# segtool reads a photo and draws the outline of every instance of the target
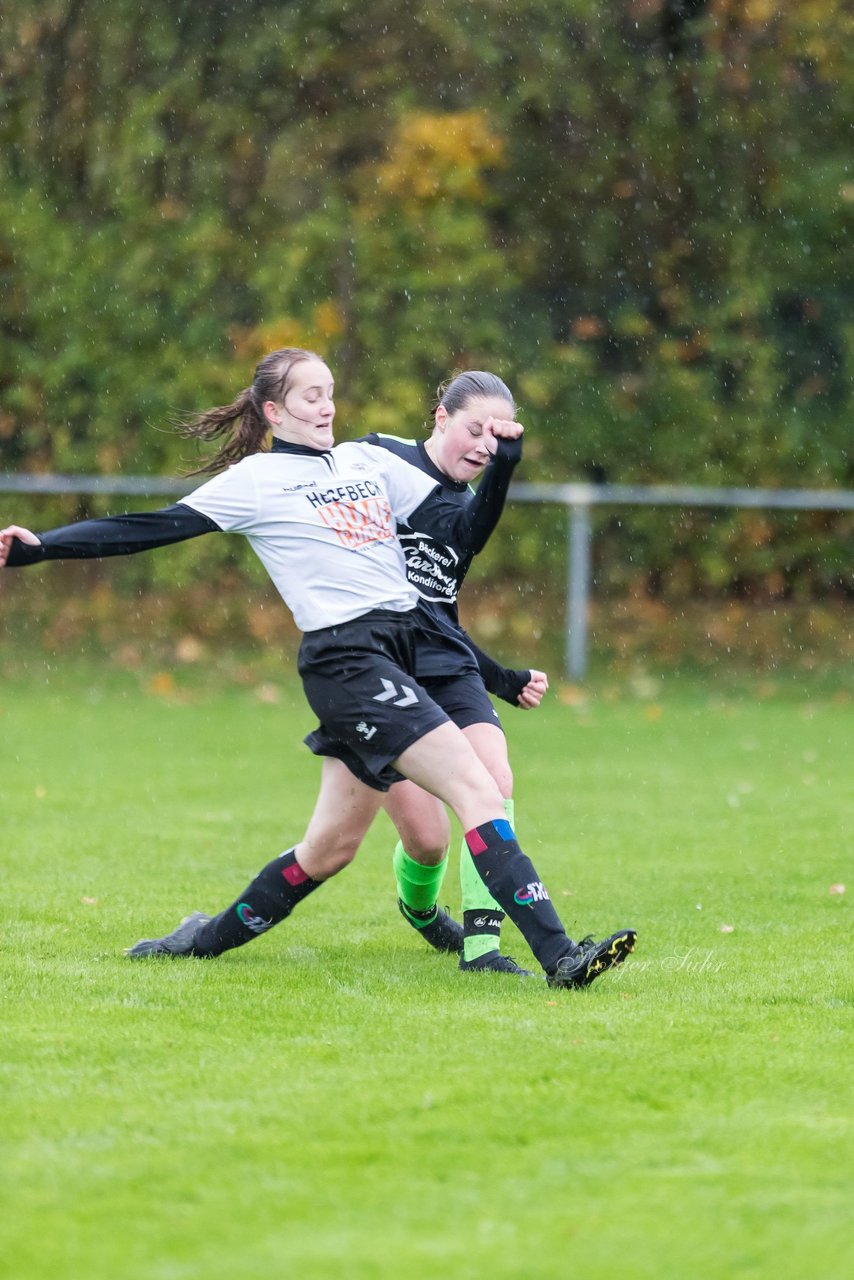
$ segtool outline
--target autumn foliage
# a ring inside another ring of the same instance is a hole
[[[613,0],[481,0],[409,5],[324,0],[309,6],[249,0],[226,7],[122,0],[8,0],[0,64],[2,80],[0,470],[175,474],[188,457],[172,426],[177,415],[230,399],[265,350],[295,342],[324,351],[338,374],[340,434],[419,431],[433,386],[457,366],[493,367],[516,387],[530,434],[524,479],[832,487],[851,486],[851,238],[854,210],[849,137],[854,19],[845,0]],[[844,592],[851,517],[625,512],[601,519],[597,570],[600,588],[809,598]],[[514,512],[481,569],[561,582],[564,540],[559,518]]]

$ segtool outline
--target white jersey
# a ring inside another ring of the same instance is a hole
[[[417,605],[418,593],[407,581],[405,559],[396,535],[396,520],[405,520],[437,487],[436,481],[387,450],[361,442],[346,442],[325,453],[277,452],[249,455],[180,501],[210,519],[222,530],[244,533],[303,632],[345,623],[375,608],[405,613]]]

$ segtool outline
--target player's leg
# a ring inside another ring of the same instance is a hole
[[[561,986],[585,985],[601,971],[622,961],[634,946],[635,932],[626,929],[597,945],[596,954],[570,940],[533,865],[521,849],[503,813],[503,800],[496,784],[461,731],[449,722],[431,730],[400,754],[393,764],[399,771],[449,804],[462,824],[476,867],[490,892],[521,931],[552,983]]]
[[[444,806],[433,796],[410,783],[381,763],[379,775],[355,750],[322,724],[304,738],[312,752],[322,758],[333,758],[343,762],[354,776],[374,787],[381,786],[386,790],[384,805],[401,836],[392,859],[398,894],[398,905],[404,919],[419,932],[422,939],[437,949],[459,953],[462,949],[463,938],[461,926],[438,907],[438,897],[445,871],[450,826]]]
[[[467,843],[464,837],[461,844],[459,865],[464,936],[464,949],[460,967],[467,969],[482,969],[524,973],[514,962],[500,953],[500,932],[505,913],[490,893],[478,872]],[[462,731],[496,783],[503,799],[504,815],[515,831],[512,793],[513,781],[504,733],[498,725],[481,721],[467,726]]]
[[[302,900],[351,861],[382,802],[383,794],[355,778],[340,760],[324,758],[319,795],[303,840],[268,863],[231,905],[212,918],[195,912],[167,937],[140,941],[126,953],[133,958],[159,954],[213,957],[249,942],[285,919]]]
[[[341,741],[347,743],[376,778],[394,769],[450,805],[462,825],[478,871],[491,893],[522,933],[553,984],[575,987],[626,956],[634,944],[634,933],[627,929],[609,939],[594,956],[569,939],[531,861],[524,855],[504,814],[502,794],[462,732],[410,673],[416,669],[412,620],[371,616],[328,632],[305,634],[300,650],[299,668],[308,701],[323,725]]]
[[[343,761],[324,757],[322,764],[321,785],[314,811],[302,840],[294,849],[298,863],[305,873],[316,881],[322,882],[341,870],[353,860],[364,836],[383,803],[384,793],[355,776]]]
[[[459,953],[462,948],[462,928],[438,906],[438,900],[447,867],[447,855],[450,838],[450,825],[444,805],[435,797],[406,779],[391,786],[385,798],[384,806],[400,837],[393,854],[393,866],[401,914],[423,939],[438,950]]]
[[[506,742],[498,715],[489,698],[479,673],[464,671],[450,678],[431,678],[425,681],[425,689],[456,725],[462,730],[495,781],[502,796],[505,815],[512,826],[512,774],[509,763]],[[467,970],[487,970],[527,976],[527,972],[500,952],[500,928],[505,914],[487,889],[472,860],[467,843],[463,839],[460,860],[460,876],[464,934],[460,967]]]

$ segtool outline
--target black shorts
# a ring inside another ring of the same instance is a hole
[[[463,676],[455,676],[447,679],[431,678],[423,680],[420,687],[460,730],[481,723],[489,723],[501,728],[499,717],[488,696],[479,675],[468,673]],[[333,757],[341,760],[358,779],[379,790],[387,791],[390,785],[401,780],[402,774],[389,766],[378,773],[366,768],[364,760],[326,724],[322,724],[304,738],[305,742],[316,755]]]
[[[492,724],[502,729],[499,716],[492,703],[479,673],[475,670],[447,677],[421,677],[421,683],[428,694],[447,715],[461,730],[480,723]]]
[[[450,719],[414,677],[416,624],[411,615],[377,610],[337,627],[306,633],[300,646],[298,666],[308,702],[323,725],[323,730],[347,752],[339,756],[361,781],[383,791],[402,776],[389,764],[417,740]],[[318,753],[336,755],[332,750]]]

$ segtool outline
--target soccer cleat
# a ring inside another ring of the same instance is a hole
[[[534,977],[534,974],[518,965],[511,957],[503,955],[499,950],[493,950],[470,961],[461,956],[459,966],[460,970],[481,972],[489,971],[514,974],[518,976]]]
[[[161,938],[142,940],[124,952],[130,958],[138,958],[156,955],[167,955],[176,956],[193,954],[194,941],[201,927],[210,921],[211,917],[200,912],[194,912],[182,920],[178,927],[171,933]]]
[[[589,938],[584,939],[573,952],[561,958],[553,971],[547,974],[548,984],[553,987],[568,988],[588,987],[599,975],[622,963],[634,949],[637,935],[634,930],[627,929],[618,932],[599,942]]]
[[[430,912],[416,912],[406,906],[399,898],[398,905],[402,915],[431,946],[440,951],[462,954],[464,942],[464,928],[445,912],[436,906]]]

